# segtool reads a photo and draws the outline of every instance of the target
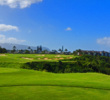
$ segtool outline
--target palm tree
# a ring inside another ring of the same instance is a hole
[[[28,50],[29,48],[29,52],[31,52],[31,47],[29,45]]]
[[[42,50],[42,46],[40,46],[39,50],[40,48],[40,53]]]
[[[13,46],[13,50],[16,50],[16,46]]]
[[[39,46],[37,46],[37,54],[39,51]]]
[[[12,54],[13,53],[16,51],[16,46],[13,46]]]
[[[69,50],[65,49],[66,52]]]
[[[57,50],[60,51],[61,54],[62,50],[61,49]]]
[[[31,48],[29,45],[28,49],[30,50]]]

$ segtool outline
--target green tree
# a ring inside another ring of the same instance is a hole
[[[13,50],[16,50],[16,46],[13,46]]]
[[[25,50],[25,54],[29,54],[31,52],[29,50]]]
[[[29,45],[28,49],[31,50],[31,47]]]
[[[10,52],[15,53],[16,49],[16,46],[13,46],[13,50]]]
[[[66,52],[69,50],[65,49]]]
[[[61,49],[57,50],[60,51],[61,54],[62,50]]]

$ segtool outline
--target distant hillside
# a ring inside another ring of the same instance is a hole
[[[12,50],[13,46],[16,46],[16,49],[20,50],[21,49],[25,50],[26,48],[27,50],[29,46],[27,45],[14,44],[6,43],[0,43],[0,46],[3,48],[5,48],[9,50]],[[44,49],[42,50],[46,50],[50,51],[50,49],[46,47],[41,47]],[[31,47],[30,45],[31,49],[36,50],[37,49],[37,45],[36,47],[32,46]]]

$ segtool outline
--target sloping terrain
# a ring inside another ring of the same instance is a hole
[[[102,74],[94,73],[80,73],[62,74],[56,74],[52,73],[44,72],[29,70],[22,69],[4,68],[0,68],[0,100],[25,100],[29,99],[34,100],[38,99],[39,100],[71,100],[75,99],[82,100],[88,99],[86,100],[109,100],[110,96],[110,76]]]
[[[50,62],[51,61],[58,62],[61,58],[66,59],[72,63],[75,63],[71,60],[77,56],[69,55],[54,55],[34,54],[23,54],[25,55],[19,54],[1,54],[0,57],[0,100],[109,100],[110,96],[110,76],[108,75],[97,73],[53,73],[45,72],[45,70],[41,71],[37,71],[26,69],[21,69],[20,66],[25,63],[30,62],[48,61]],[[61,62],[65,62],[66,64],[66,60]]]

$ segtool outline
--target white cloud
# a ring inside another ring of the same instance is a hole
[[[72,31],[72,29],[73,28],[69,27],[65,30],[68,31]]]
[[[28,7],[32,4],[42,2],[44,0],[0,0],[0,5],[6,5],[10,7],[10,8],[14,8],[19,7],[22,8],[20,9]]]
[[[98,44],[110,46],[110,37],[103,37],[105,38],[101,38],[97,39],[97,42]]]
[[[25,40],[19,40],[13,37],[9,37],[8,39],[5,35],[1,35],[0,33],[0,43],[14,43],[19,44],[25,42]]]
[[[8,31],[13,30],[18,31],[18,28],[19,27],[10,25],[0,24],[0,31]]]

